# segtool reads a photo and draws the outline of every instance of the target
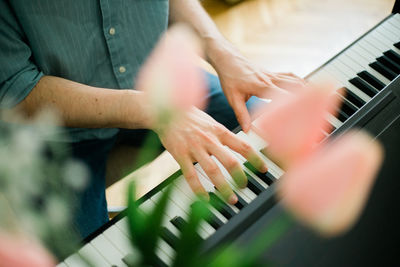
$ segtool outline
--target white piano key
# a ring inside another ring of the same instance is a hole
[[[221,171],[223,174],[225,178],[231,187],[233,187],[234,191],[248,203],[251,201],[247,195],[243,193],[240,189],[235,188],[235,185],[232,184],[228,178],[227,180],[227,176],[224,175],[224,173],[225,169],[221,169]],[[198,171],[205,177],[207,177],[206,173],[205,172],[201,167],[202,166],[197,166]]]
[[[326,114],[326,118],[335,128],[339,128],[341,127],[343,123],[340,121],[335,117],[331,114]]]
[[[66,259],[65,258],[65,263],[70,267],[86,267],[88,266],[84,260],[83,261],[81,257],[78,253],[74,253],[76,254],[73,254]]]
[[[103,234],[100,234],[94,239],[89,243],[106,259],[106,261],[112,265],[121,266],[126,266],[126,264],[122,262],[122,258],[126,255],[124,255],[115,247],[113,243],[108,240]]]
[[[389,23],[385,23],[383,26],[383,28],[388,34],[388,35],[390,34],[391,39],[393,42],[394,45],[394,43],[399,42],[400,38],[399,39],[400,33],[400,29],[399,29],[395,27]],[[392,48],[397,48],[393,45],[392,45]]]
[[[390,22],[391,22],[396,26],[400,28],[400,15],[398,14],[394,14],[390,20]]]
[[[368,62],[368,64],[373,62],[376,61],[376,57],[371,53],[366,50],[363,46],[358,43],[351,47],[351,51],[355,52],[356,53],[362,58],[366,61]]]
[[[101,253],[94,248],[89,242],[88,244],[84,245],[78,252],[80,255],[86,259],[95,266],[102,267],[109,267],[110,265],[110,263],[106,261],[106,260]]]
[[[129,231],[127,223],[127,217],[125,217],[123,218],[115,224],[119,229],[125,235],[129,238]],[[165,253],[159,245],[157,244],[156,248],[157,254],[164,262],[168,261],[169,256],[166,254]]]
[[[353,65],[352,65],[355,69],[357,65],[360,66],[357,70],[360,71],[364,70],[367,71],[376,78],[386,85],[390,83],[390,81],[385,77],[370,67],[369,66],[368,64],[376,60],[372,60],[369,62],[363,57],[358,54],[355,49],[350,49],[344,53],[345,57],[353,61]]]
[[[114,225],[120,229],[123,234],[125,234],[129,239],[130,237],[130,232],[128,228],[128,219],[126,216],[120,220],[114,224]]]
[[[392,44],[396,41],[392,40],[393,38],[394,37],[390,35],[385,28],[381,27],[379,27],[374,31],[375,37],[379,39],[380,40],[384,40],[384,43],[390,42],[388,43]]]
[[[174,190],[174,200],[176,200],[177,205],[180,205],[185,207],[189,207],[191,203],[193,203],[196,199],[194,194],[191,195],[194,197],[190,198],[184,193],[180,190],[178,183],[174,183],[176,184],[173,184]],[[222,222],[226,223],[227,221],[227,219],[225,217],[212,207],[210,206],[209,208],[212,213],[219,218]],[[183,180],[179,181],[182,182],[186,183],[187,182]]]
[[[131,243],[131,242],[127,236],[121,232],[121,231],[117,226],[113,225],[103,232],[103,234],[107,239],[110,242],[114,244],[114,245],[124,256],[130,253],[132,253],[133,249]]]
[[[392,26],[397,28],[400,29],[400,24],[395,17],[392,17],[392,19],[388,20],[388,24],[389,22]]]
[[[375,32],[371,32],[369,35],[364,38],[364,40],[370,44],[378,49],[380,53],[379,53],[377,57],[381,56],[382,55],[384,51],[388,50],[391,46],[391,44],[389,45],[386,44],[386,40],[380,36]]]
[[[369,54],[375,58],[379,57],[382,53],[382,51],[380,50],[375,46],[370,43],[372,42],[373,44],[374,40],[370,41],[372,40],[367,41],[366,39],[368,36],[364,37],[366,38],[360,40],[357,44],[362,48],[366,51],[365,52]]]
[[[165,214],[169,219],[170,220],[177,216],[179,216],[186,220],[187,220],[188,217],[184,210],[180,209],[175,203],[169,203],[169,204],[166,209]],[[216,231],[212,227],[205,222],[200,224],[200,226],[198,230],[199,235],[204,239],[208,238],[208,237]]]
[[[181,192],[178,190],[174,190],[171,195],[170,201],[171,201],[170,205],[173,205],[172,209],[174,209],[174,211],[172,211],[173,214],[175,210],[175,209],[179,209],[180,213],[174,216],[178,215],[185,219],[186,217],[187,219],[190,213],[190,205],[192,204],[191,200],[187,201],[187,199],[183,197]],[[205,222],[202,222],[200,226],[203,230],[209,234],[209,235],[204,234],[203,237],[205,238],[212,234],[215,230],[212,226]]]
[[[393,44],[397,42],[398,42],[398,36],[400,36],[400,31],[398,32],[391,27],[388,28],[387,25],[389,24],[384,23],[382,26],[377,29],[377,31],[383,35]]]
[[[172,260],[170,256],[164,251],[165,247],[164,249],[159,246],[157,246],[156,253],[156,254],[161,261],[164,262],[167,266],[170,265],[171,265]]]
[[[207,190],[207,188],[205,189],[209,192],[213,192],[222,200],[223,200],[223,198],[220,193],[216,190],[215,190],[214,186],[208,178],[204,176],[200,173],[199,178],[200,182],[204,185],[209,188],[212,187],[212,191],[211,190]],[[228,203],[226,203],[235,213],[239,213],[239,209],[235,206]]]
[[[392,45],[396,42],[394,41],[392,41],[382,34],[381,33],[380,31],[375,31],[373,36],[380,41],[381,44],[384,49],[383,48],[382,53],[390,49],[394,50],[395,52],[400,53],[400,50]]]
[[[334,68],[340,72],[346,79],[347,80],[349,80],[355,77],[356,77],[356,73],[346,65],[342,63],[343,62],[339,59],[337,59],[328,66],[329,67]]]
[[[212,157],[213,159],[221,170],[225,178],[226,176],[226,179],[235,190],[237,192],[238,192],[242,193],[245,197],[244,199],[249,203],[257,197],[252,191],[247,188],[239,188],[236,184],[236,183],[233,179],[229,173],[218,160],[214,157]]]
[[[357,88],[353,85],[349,83],[347,77],[342,73],[331,65],[328,65],[325,69],[328,71],[336,78],[340,81],[342,82],[343,86],[344,86],[350,90],[362,99],[367,102],[371,100],[369,99],[372,99],[359,89]]]
[[[257,154],[261,156],[266,162],[270,173],[275,177],[280,177],[283,173],[283,171],[271,160],[260,152],[260,149],[267,147],[263,145],[262,146],[263,139],[257,135],[254,131],[250,130],[247,134],[242,131],[237,134],[238,137],[247,142],[256,150]]]
[[[191,194],[190,188],[186,181],[183,181],[178,184],[177,185],[178,188],[183,194],[184,195],[192,200],[195,200],[195,196],[192,192]],[[209,178],[204,178],[203,175],[199,175],[199,179],[202,184],[205,185],[205,188],[207,192],[215,192],[218,196],[219,194],[219,193],[215,191],[215,189],[211,182],[207,179]],[[235,206],[228,204],[237,214],[239,211]]]

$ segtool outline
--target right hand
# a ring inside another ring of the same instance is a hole
[[[183,174],[194,193],[208,199],[208,194],[200,182],[193,163],[198,162],[201,166],[209,178],[228,203],[235,204],[238,200],[232,189],[229,185],[218,166],[212,158],[212,155],[216,157],[230,174],[238,186],[242,188],[246,187],[247,183],[247,178],[239,162],[228,148],[239,153],[244,157],[256,168],[261,172],[265,172],[268,170],[264,161],[249,144],[238,137],[203,111],[194,107],[178,118],[169,123],[167,128],[159,129],[155,129],[162,143],[180,165]]]

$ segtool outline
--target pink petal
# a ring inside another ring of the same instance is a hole
[[[181,109],[186,110],[194,105],[202,109],[205,105],[206,95],[206,87],[204,75],[196,64],[199,60],[198,54],[200,49],[198,41],[188,29],[182,26],[174,26],[160,41],[140,71],[136,85],[141,90],[147,92],[153,105],[160,107],[160,110],[167,109]]]
[[[382,162],[383,154],[382,147],[368,135],[362,132],[352,132],[344,135],[333,142],[318,149],[306,160],[290,168],[282,179],[279,189],[283,202],[290,211],[302,221],[311,226],[323,234],[328,235],[334,235],[344,231],[354,224],[364,205],[378,169]]]
[[[8,234],[2,233],[0,235],[0,267],[7,267],[11,266],[16,267],[24,267],[28,266],[33,267],[44,267],[55,266],[55,262],[48,252],[36,242],[20,236],[12,236]]]
[[[275,160],[281,164],[284,168],[306,157],[311,151],[317,141],[321,140],[324,136],[321,129],[328,130],[329,126],[326,122],[325,116],[327,112],[334,110],[338,107],[339,103],[338,98],[333,96],[334,88],[329,86],[321,87],[314,86],[300,91],[296,94],[278,96],[261,111],[261,115],[257,120],[255,124],[255,130],[268,142],[267,153]]]

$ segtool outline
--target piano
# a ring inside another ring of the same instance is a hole
[[[337,82],[337,97],[343,98],[343,104],[336,117],[330,115],[326,118],[333,127],[333,131],[326,134],[328,138],[333,135],[339,135],[354,127],[366,129],[384,144],[386,152],[386,158],[365,210],[359,221],[351,231],[341,236],[331,239],[322,238],[300,224],[296,224],[263,254],[260,263],[267,262],[280,266],[334,266],[385,265],[398,259],[397,254],[400,250],[400,233],[397,215],[400,210],[400,185],[398,170],[399,161],[397,157],[400,144],[400,0],[396,0],[393,13],[306,78],[311,81],[318,81],[327,77]],[[241,156],[237,154],[249,179],[248,188],[235,190],[239,200],[236,205],[230,205],[223,202],[199,165],[195,166],[205,188],[211,192],[210,196],[220,203],[221,209],[211,209],[213,216],[201,224],[198,234],[205,240],[203,250],[211,251],[222,244],[235,243],[244,247],[277,218],[286,214],[275,196],[276,182],[284,173],[280,168],[265,156],[261,154],[269,165],[270,171],[266,174],[257,173]],[[129,243],[126,210],[84,240],[82,248],[59,263],[59,267],[71,267],[86,266],[79,257],[79,253],[92,260],[95,266],[126,266],[126,260],[132,251]],[[160,266],[168,266],[175,254],[174,247],[176,239],[187,215],[188,207],[194,196],[181,174],[177,172],[139,200],[141,209],[145,211],[153,207],[164,190],[166,185],[172,185],[173,189],[169,206],[165,214],[164,227],[157,250]],[[265,142],[254,133],[245,134],[238,129],[237,135],[247,140],[259,151],[265,146]],[[228,174],[222,169],[230,183],[234,183]]]

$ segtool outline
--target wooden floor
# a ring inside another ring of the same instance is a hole
[[[389,14],[394,4],[394,0],[249,0],[230,8],[220,0],[203,0],[204,6],[209,12],[223,34],[239,48],[247,57],[273,71],[289,71],[304,76],[329,59]]]
[[[325,62],[389,14],[395,0],[248,0],[234,6],[229,6],[218,0],[203,0],[203,4],[223,34],[239,48],[247,57],[271,71],[289,71],[303,77]],[[131,179],[136,179],[139,184],[138,196],[145,194],[175,171],[178,167],[169,154],[165,153],[151,164],[128,176],[107,189],[107,199],[110,207],[119,207],[125,205],[126,186]]]

